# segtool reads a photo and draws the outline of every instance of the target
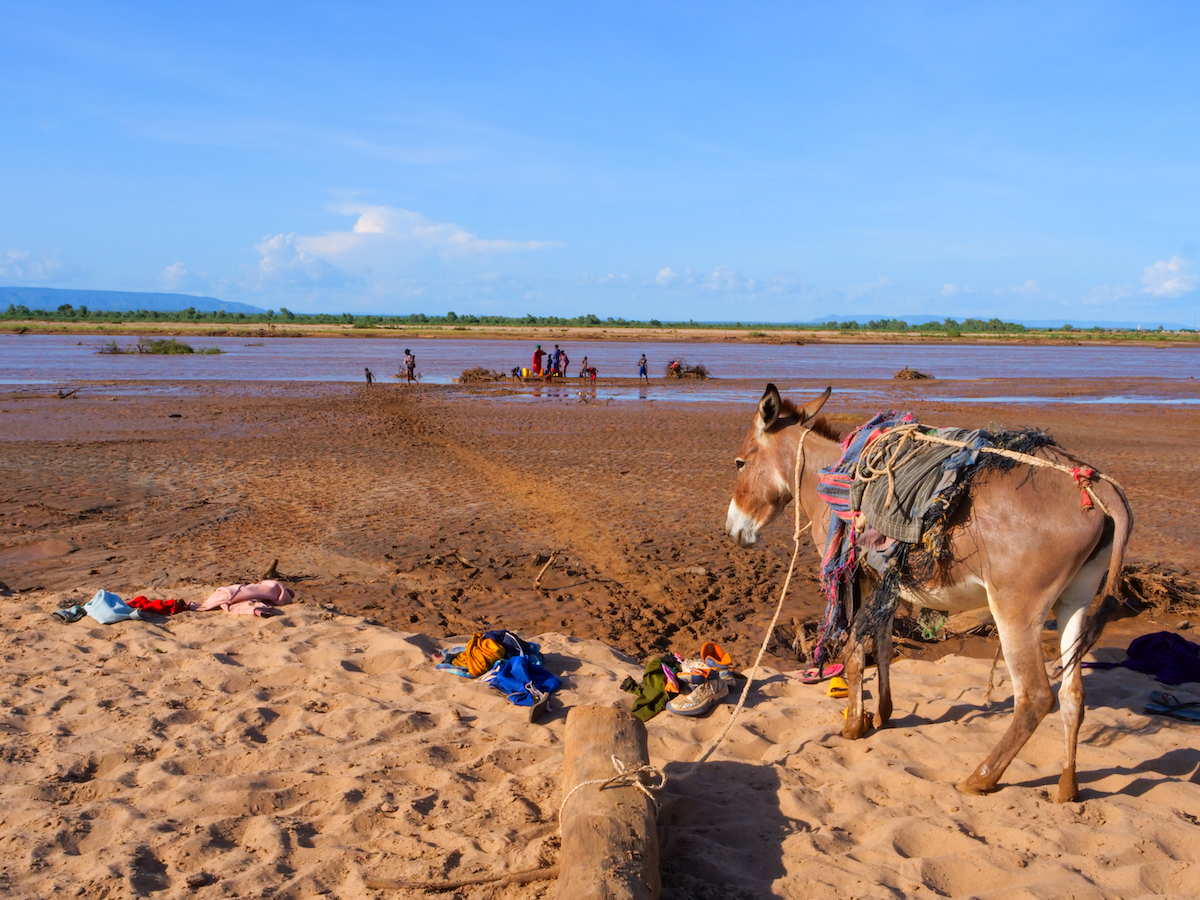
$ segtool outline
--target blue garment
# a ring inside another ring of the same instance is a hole
[[[127,604],[117,595],[101,589],[94,596],[83,608],[93,618],[101,624],[109,624],[130,619],[142,619],[141,610],[132,607]]]
[[[519,706],[533,706],[538,698],[529,690],[530,686],[544,694],[558,690],[562,685],[561,680],[541,666],[531,661],[528,656],[518,655],[498,662],[489,672],[482,676],[491,686],[506,694],[511,702]]]
[[[492,630],[484,633],[483,638],[493,640],[504,648],[506,657],[515,655],[528,656],[535,664],[539,665],[543,662],[539,645],[535,642],[526,641],[515,633],[507,630]]]

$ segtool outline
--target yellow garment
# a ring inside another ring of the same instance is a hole
[[[451,664],[467,669],[471,677],[478,677],[489,671],[494,664],[505,657],[505,652],[501,645],[490,639],[483,638],[481,634],[476,633],[471,638],[464,651],[455,657]]]

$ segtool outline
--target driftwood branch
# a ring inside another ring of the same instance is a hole
[[[551,552],[549,559],[542,567],[535,578],[533,585],[534,590],[540,590],[542,577],[555,561],[560,553],[556,550]]]
[[[432,892],[443,892],[473,886],[487,884],[495,884],[500,886],[514,884],[525,884],[539,881],[556,879],[560,873],[557,866],[519,872],[450,881],[415,881],[400,879],[387,879],[367,878],[365,882],[368,889],[377,890],[395,889],[422,890]]]

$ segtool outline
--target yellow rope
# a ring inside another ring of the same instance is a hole
[[[689,778],[700,765],[706,761],[723,741],[732,728],[744,705],[778,621],[794,570],[800,547],[800,538],[805,531],[811,528],[812,522],[801,527],[800,480],[804,441],[812,429],[804,429],[797,448],[794,476],[794,486],[793,501],[795,509],[794,550],[773,617],[769,625],[752,668],[735,709],[721,734],[713,741],[701,757],[687,767],[678,778]]]

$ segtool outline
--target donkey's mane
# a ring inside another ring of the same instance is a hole
[[[843,440],[844,435],[830,423],[824,416],[819,416],[810,423],[811,430],[817,435],[839,443]]]
[[[817,435],[839,443],[843,440],[844,435],[832,425],[823,416],[819,416],[805,424]],[[798,418],[800,409],[792,399],[781,397],[780,418]]]

